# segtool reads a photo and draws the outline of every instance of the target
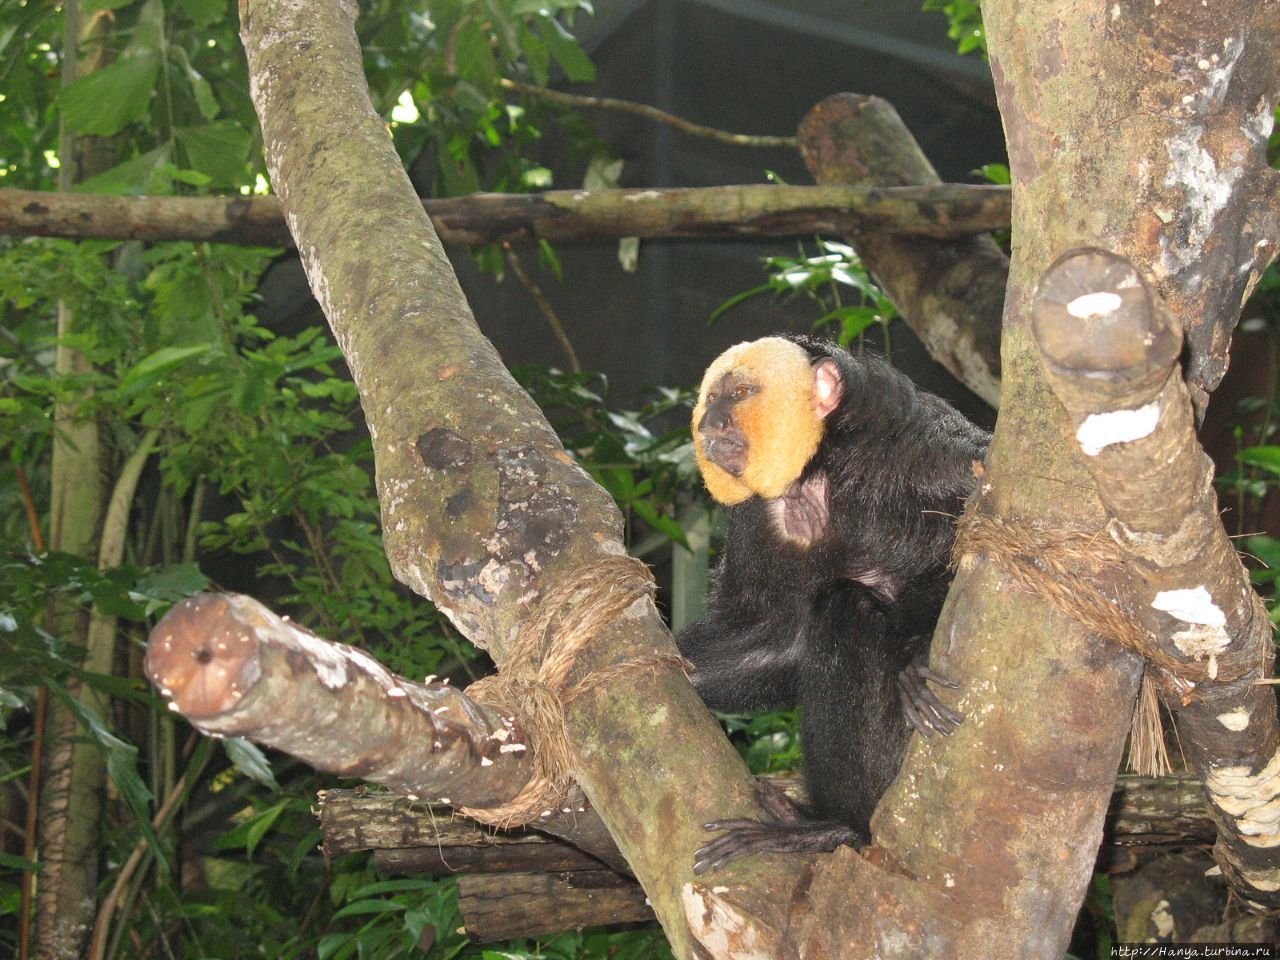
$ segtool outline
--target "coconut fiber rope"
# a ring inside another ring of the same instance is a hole
[[[564,708],[588,690],[635,671],[675,666],[688,673],[692,666],[683,658],[669,653],[641,656],[592,671],[569,685],[567,679],[584,647],[638,599],[652,596],[656,586],[646,565],[629,557],[617,556],[594,562],[542,597],[536,615],[522,625],[500,672],[467,686],[467,696],[517,719],[533,753],[533,774],[517,797],[497,807],[459,809],[470,818],[502,828],[530,823],[546,811],[559,809],[571,785],[571,753],[565,725]]]

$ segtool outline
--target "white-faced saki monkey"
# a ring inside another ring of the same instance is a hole
[[[940,701],[925,681],[954,688],[955,682],[927,667],[930,642],[951,578],[949,567],[955,520],[976,484],[974,462],[983,460],[991,437],[940,398],[923,391],[879,357],[851,355],[833,344],[805,336],[776,336],[734,346],[713,362],[704,378],[693,416],[694,449],[707,489],[729,512],[727,536],[713,579],[707,614],[680,632],[677,645],[695,667],[693,681],[708,707],[730,713],[800,706],[808,803],[797,808],[776,792],[761,791],[761,819],[715,821],[706,829],[725,832],[698,851],[694,868],[699,873],[763,851],[829,851],[842,844],[866,845],[873,810],[899,769],[912,728],[926,735],[951,732],[963,718]]]

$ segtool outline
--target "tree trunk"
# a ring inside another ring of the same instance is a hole
[[[40,873],[36,906],[35,956],[52,960],[79,958],[86,944],[96,909],[99,825],[106,768],[99,747],[81,740],[79,723],[72,709],[57,698],[49,698],[43,734],[47,738],[39,797],[39,851]],[[80,415],[74,401],[56,410],[51,472],[50,549],[92,556],[104,507],[103,461],[98,424]],[[111,21],[103,16],[82,18],[77,0],[64,3],[63,85],[104,65],[109,47],[104,41]],[[63,129],[59,152],[61,160],[60,185],[65,192],[80,180],[109,168],[113,161],[112,145],[101,137],[76,138]],[[51,605],[51,632],[88,651],[93,647],[93,619],[65,600]],[[59,303],[55,370],[60,377],[86,371],[89,363],[65,340],[76,331],[77,319],[67,305]],[[103,705],[89,689],[69,679],[67,689],[97,711]],[[92,54],[82,58],[82,47]]]

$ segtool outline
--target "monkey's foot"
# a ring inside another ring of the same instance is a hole
[[[767,811],[758,819],[734,819],[714,821],[703,825],[707,831],[727,831],[695,852],[694,873],[700,875],[709,870],[718,869],[746,856],[769,852],[828,852],[841,845],[864,846],[870,841],[867,832],[836,821],[810,821],[778,822]]]
[[[763,812],[762,816],[769,822],[778,823],[800,822],[803,817],[802,807],[787,794],[781,785],[774,781],[761,777],[755,777],[755,788],[759,804]]]
[[[897,678],[900,699],[905,716],[913,728],[927,738],[936,732],[949,736],[964,719],[963,715],[945,706],[928,687],[927,680],[952,689],[960,687],[958,682],[928,669],[926,658],[919,658],[902,671]]]

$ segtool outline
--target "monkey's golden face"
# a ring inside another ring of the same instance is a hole
[[[692,419],[695,453],[707,489],[718,502],[731,506],[757,495],[769,500],[779,497],[798,478],[817,449],[823,435],[824,423],[815,406],[814,375],[808,353],[797,344],[775,336],[732,346],[711,364],[703,379]]]

